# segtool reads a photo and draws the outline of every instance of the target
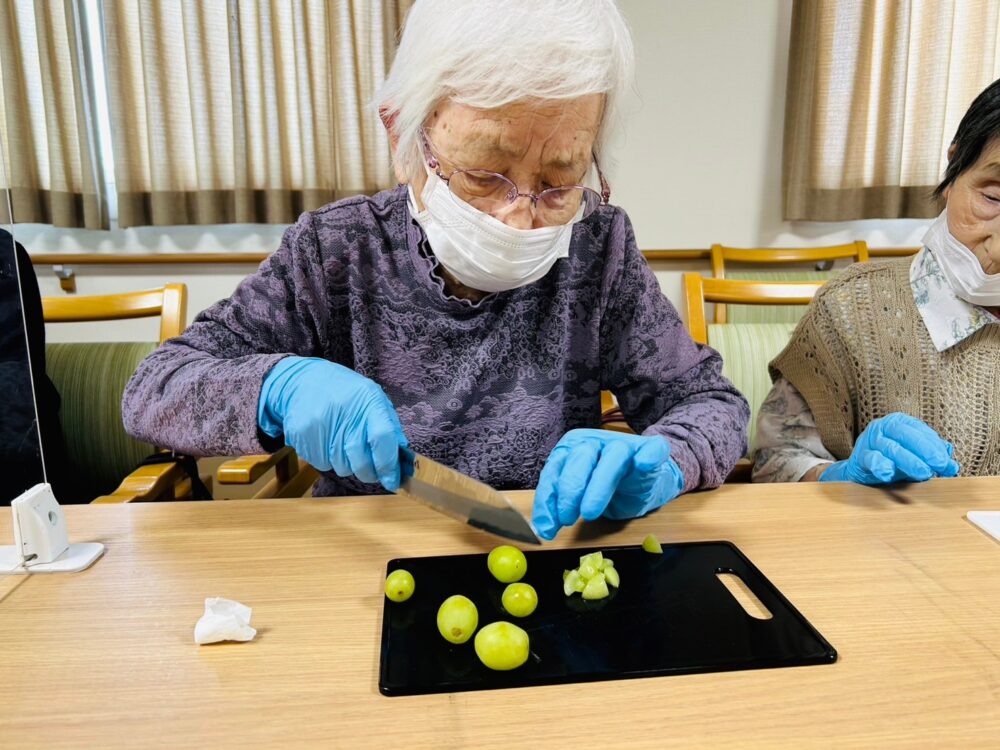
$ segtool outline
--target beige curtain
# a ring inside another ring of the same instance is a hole
[[[967,107],[980,91],[1000,76],[1000,0],[794,0],[784,138],[784,215],[787,220],[832,221],[873,218],[930,217],[941,211],[929,196],[943,175],[948,146]]]
[[[393,185],[387,140],[377,114],[368,104],[387,71],[408,0],[357,2],[353,0],[105,0],[104,6],[119,222],[120,226],[249,222],[288,223],[303,211],[349,195],[372,192]]]
[[[108,214],[94,118],[95,104],[81,4],[72,0],[0,0],[0,158],[0,222],[46,223],[64,227],[108,228]],[[13,210],[13,218],[8,209],[8,198]]]

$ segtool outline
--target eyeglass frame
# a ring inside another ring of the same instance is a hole
[[[575,184],[568,184],[547,188],[539,193],[522,193],[514,182],[505,176],[490,170],[475,168],[463,169],[455,168],[448,177],[443,174],[440,161],[434,153],[425,129],[421,127],[419,132],[427,166],[450,188],[450,180],[457,174],[476,172],[492,175],[499,178],[512,186],[512,190],[507,193],[505,198],[508,205],[514,205],[520,197],[526,197],[530,199],[533,207],[537,207],[538,200],[547,193],[573,188],[578,189],[598,195],[600,201],[598,205],[608,205],[611,193],[611,188],[602,171],[595,152],[591,151],[591,157],[596,168],[601,187],[600,193],[593,189],[583,185]]]

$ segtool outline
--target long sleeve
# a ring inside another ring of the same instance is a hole
[[[755,459],[752,476],[754,482],[797,482],[813,467],[837,460],[824,446],[813,415],[806,402],[798,390],[786,378],[778,377],[759,411]]]
[[[279,249],[252,275],[243,281],[233,295],[204,311],[182,335],[166,342],[141,364],[123,392],[122,413],[126,432],[141,440],[198,456],[260,453],[278,446],[261,444],[268,437],[258,432],[257,407],[263,381],[274,364],[288,354],[313,356],[320,351],[324,321],[318,318],[330,309],[322,281],[332,272],[323,269],[312,215],[306,214],[286,232]]]
[[[664,296],[653,273],[637,247],[630,221],[619,211],[621,225],[613,228],[610,241],[623,243],[623,250],[608,253],[619,262],[609,261],[605,274],[606,302],[601,325],[602,386],[613,391],[630,426],[645,435],[662,435],[671,442],[672,455],[685,477],[684,491],[719,486],[746,450],[749,409],[746,399],[721,373],[722,357],[709,347],[696,344],[684,328],[677,311]]]

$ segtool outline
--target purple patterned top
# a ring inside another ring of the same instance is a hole
[[[538,282],[471,302],[447,295],[420,227],[411,219],[405,187],[370,196],[357,196],[305,214],[285,234],[280,247],[229,297],[200,314],[184,334],[163,344],[140,365],[122,396],[125,429],[138,439],[198,456],[261,453],[281,446],[257,428],[258,400],[264,378],[277,361],[288,354],[328,358],[379,382],[395,406],[413,449],[501,489],[533,488],[550,450],[567,430],[600,425],[600,390],[613,390],[629,423],[642,434],[667,436],[688,489],[718,486],[745,451],[749,410],[744,397],[720,374],[721,358],[714,350],[693,343],[638,249],[628,217],[621,209],[605,205],[574,228],[570,253]],[[318,481],[315,494],[323,496],[378,492],[379,488],[327,473]]]

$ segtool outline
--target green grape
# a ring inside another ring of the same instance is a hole
[[[604,558],[603,563],[601,569],[603,571],[609,568],[613,568],[614,566],[613,560],[609,558]]]
[[[649,553],[656,554],[662,554],[662,547],[654,535],[650,534],[644,538],[642,545],[642,549]]]
[[[442,636],[451,643],[458,644],[465,643],[474,633],[478,624],[478,611],[474,603],[466,597],[461,595],[454,595],[447,598],[441,605],[437,614],[437,626]]]
[[[499,671],[515,669],[525,663],[529,655],[529,638],[524,630],[509,622],[499,621],[484,626],[476,635],[474,645],[476,653],[482,663],[488,668]]]
[[[505,610],[514,617],[525,617],[529,615],[537,608],[538,598],[536,591],[530,584],[522,583],[514,583],[507,586],[502,595],[502,603]]]
[[[525,575],[527,568],[527,561],[522,551],[510,545],[503,545],[495,548],[489,553],[487,564],[490,572],[497,580],[503,583],[510,583],[518,581]]]
[[[413,576],[407,571],[403,569],[397,569],[388,575],[385,582],[385,592],[387,597],[394,602],[403,602],[410,598],[414,592],[415,588],[415,582]]]
[[[604,559],[601,551],[587,554],[580,557],[580,567],[582,568],[589,563],[593,565],[599,572],[602,568]]]
[[[601,571],[592,561],[588,561],[580,565],[579,572],[580,576],[587,582]]]

